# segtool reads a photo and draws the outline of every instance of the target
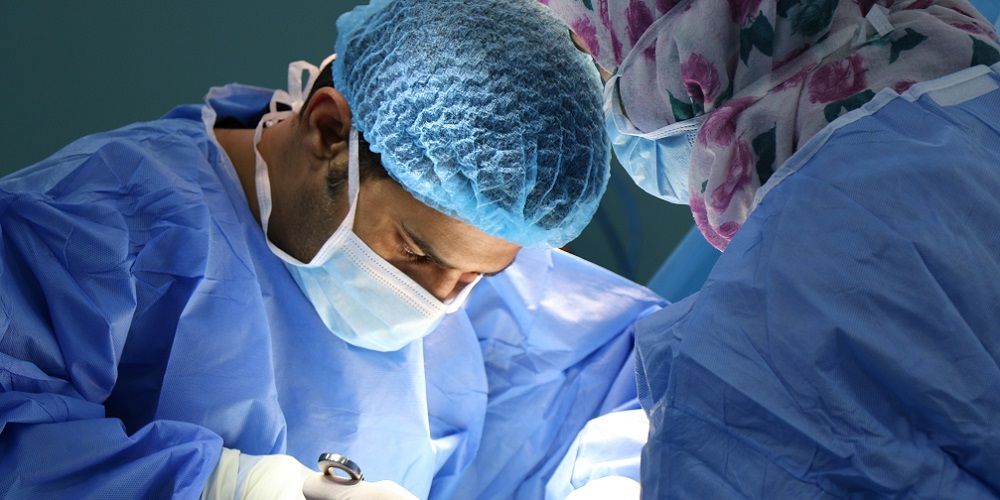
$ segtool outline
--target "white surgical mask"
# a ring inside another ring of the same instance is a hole
[[[276,91],[271,101],[270,112],[263,116],[256,129],[253,143],[256,159],[256,185],[262,226],[270,249],[281,259],[326,326],[331,332],[352,345],[378,351],[395,351],[430,333],[447,314],[461,307],[479,278],[465,286],[456,298],[444,303],[373,251],[353,232],[359,189],[358,132],[352,128],[349,143],[348,188],[349,210],[341,224],[308,263],[303,263],[277,247],[267,236],[272,206],[267,164],[257,148],[264,128],[296,114],[302,107],[305,95],[318,78],[319,69],[299,60],[289,66],[289,92]],[[311,76],[303,89],[301,80],[302,71],[307,71]],[[277,111],[277,104],[291,106],[291,111]]]
[[[689,204],[689,179],[693,145],[699,129],[706,116],[702,115],[682,122],[673,123],[653,132],[645,133],[638,130],[624,114],[617,83],[620,76],[615,75],[606,83],[604,108],[606,129],[611,141],[616,157],[638,186],[648,193],[670,202],[680,204]]]

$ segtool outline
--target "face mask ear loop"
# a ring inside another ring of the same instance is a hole
[[[619,75],[615,74],[606,84],[604,92],[604,112],[613,122],[618,133],[631,136],[636,136],[641,137],[642,133],[624,116],[618,87]]]
[[[337,56],[336,52],[326,57],[321,63],[319,67],[320,69],[324,68],[329,64],[336,60]],[[332,72],[332,67],[331,70]]]
[[[268,115],[272,115],[280,113],[277,108],[278,104],[284,104],[290,106],[293,104],[293,98],[287,91],[278,89],[274,92],[269,103],[269,111]],[[272,120],[268,120],[265,124],[265,126],[270,126],[274,124]]]
[[[268,233],[268,223],[272,208],[272,203],[269,195],[271,191],[266,162],[263,161],[261,154],[258,148],[265,125],[264,123],[265,117],[255,130],[253,145],[254,153],[256,158],[255,165],[255,183],[257,195],[260,221],[265,237]]]
[[[319,75],[319,69],[305,61],[296,61],[288,65],[288,72],[287,76],[288,90],[276,90],[272,95],[269,105],[269,113],[262,118],[263,125],[256,127],[253,144],[258,166],[255,173],[262,229],[267,234],[269,218],[272,208],[271,198],[263,193],[270,193],[269,177],[261,166],[267,165],[261,157],[258,147],[262,137],[263,129],[271,126],[290,115],[299,112],[304,102],[304,92],[312,88]],[[279,103],[292,107],[292,112],[278,112],[277,107]],[[309,74],[306,89],[302,85],[302,76],[303,70]]]
[[[323,60],[319,67],[313,65],[305,61],[297,61],[290,64],[288,70],[288,85],[290,101],[294,112],[299,112],[304,104],[309,92],[311,92],[320,75],[321,69],[336,58],[336,54],[332,54]],[[309,76],[306,80],[305,85],[303,85],[302,76],[302,72],[307,72]]]
[[[616,90],[617,82],[619,75],[616,73],[608,79],[604,86],[603,93],[603,110],[606,116],[607,115],[612,112],[613,100],[613,94]]]
[[[305,92],[310,91],[319,77],[319,69],[305,61],[297,61],[290,64],[288,70],[288,90],[275,90],[269,103],[269,112],[262,117],[254,133],[253,145],[256,165],[254,174],[260,220],[265,237],[268,235],[269,221],[273,206],[268,166],[259,149],[264,129],[292,116],[301,110],[304,100]],[[349,211],[335,234],[350,230],[353,226],[359,189],[359,165],[358,161],[359,147],[358,132],[353,129],[349,145],[349,162],[348,183]],[[310,263],[301,263],[286,254],[267,240],[270,247],[281,257],[288,262],[303,265],[308,265],[322,260],[320,255],[326,255],[332,250],[336,241],[332,238],[320,250]],[[308,72],[309,76],[305,88],[302,84],[302,72]],[[278,104],[289,106],[291,110],[277,111]],[[324,66],[336,58],[334,54],[324,60]]]
[[[320,76],[321,71],[327,64],[336,59],[336,54],[332,54],[323,60],[319,67],[313,65],[305,61],[296,61],[289,66],[288,83],[289,92],[291,92],[292,104],[293,111],[299,113],[309,94],[313,89]],[[302,83],[302,71],[308,72],[309,75],[304,86]]]
[[[291,99],[290,104],[293,112],[298,113],[303,105],[305,100],[306,94],[312,87],[318,77],[319,69],[305,61],[295,61],[289,65],[288,72],[288,89]],[[303,87],[302,75],[304,71],[309,75],[306,81],[306,87]]]
[[[353,229],[357,204],[359,195],[360,182],[359,177],[359,135],[358,130],[352,127],[350,132],[349,145],[348,178],[348,190],[349,210],[341,226],[349,229]]]
[[[615,74],[607,83],[604,92],[604,111],[608,119],[612,120],[619,134],[637,137],[648,140],[656,140],[688,132],[695,132],[708,117],[709,113],[703,114],[687,120],[670,124],[652,132],[642,132],[625,116],[618,83],[619,75]]]

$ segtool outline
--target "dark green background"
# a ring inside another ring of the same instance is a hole
[[[200,102],[209,87],[234,82],[271,87],[284,86],[287,63],[301,58],[317,64],[333,50],[336,17],[361,1],[217,1],[129,2],[104,0],[88,2],[0,0],[0,94],[4,102],[0,130],[0,174],[5,174],[39,161],[73,139],[133,122],[155,119],[177,104]],[[628,222],[620,190],[636,201],[640,239],[634,279],[645,283],[692,223],[688,209],[654,199],[636,188],[617,164],[613,171],[623,190],[610,189],[601,208],[620,234],[627,233]],[[571,246],[572,252],[622,273],[607,233],[594,223]]]

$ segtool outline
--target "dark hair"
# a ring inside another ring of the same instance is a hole
[[[371,151],[368,144],[363,138],[359,138],[359,178],[362,183],[370,179],[386,179],[391,178],[382,165],[379,155]],[[340,190],[346,185],[348,173],[346,169],[330,169],[326,178],[327,187],[330,195],[334,197],[339,196]]]
[[[361,132],[359,132],[359,175],[362,182],[369,179],[381,179],[390,177],[382,165],[379,155],[371,151]],[[337,196],[347,180],[347,174],[346,170],[331,169],[327,176],[327,186],[331,196]],[[313,86],[305,103],[307,103],[319,89],[326,87],[333,87],[332,62],[322,68],[316,82]]]

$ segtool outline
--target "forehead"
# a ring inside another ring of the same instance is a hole
[[[422,250],[433,250],[437,257],[459,269],[480,272],[490,272],[503,268],[512,261],[520,247],[503,239],[489,235],[467,223],[436,210],[419,201],[393,180],[386,179],[388,185],[385,193],[391,197],[386,207],[399,224],[401,228],[421,242],[431,247]]]

